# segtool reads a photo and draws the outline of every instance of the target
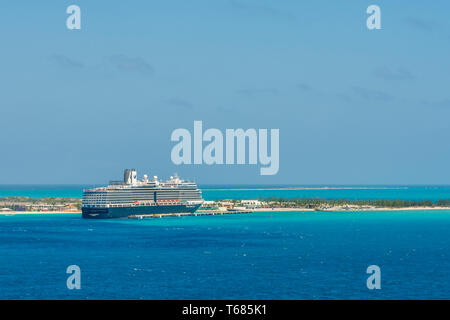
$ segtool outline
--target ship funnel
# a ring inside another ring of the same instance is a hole
[[[132,185],[136,184],[137,180],[137,173],[135,169],[126,169],[124,172],[124,183],[130,185]]]
[[[130,169],[126,169],[124,172],[124,183],[127,184],[131,184],[131,171]]]

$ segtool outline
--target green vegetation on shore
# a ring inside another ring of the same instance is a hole
[[[398,199],[392,200],[384,200],[380,199],[370,200],[358,200],[340,199],[298,198],[290,199],[273,197],[271,198],[258,199],[261,201],[283,207],[300,207],[313,208],[325,206],[343,206],[347,205],[358,206],[384,207],[395,208],[418,207],[450,207],[450,199],[445,199],[434,202],[430,200],[402,200]]]
[[[55,210],[59,210],[63,208],[76,208],[79,210],[81,210],[82,199],[74,198],[69,198],[49,197],[41,198],[19,197],[15,196],[13,197],[4,197],[0,198],[0,208],[8,208],[14,210],[21,210],[19,211],[35,209],[38,210],[42,209]]]
[[[402,200],[398,199],[392,200],[385,200],[381,199],[371,200],[330,199],[312,198],[279,198],[274,197],[270,198],[261,198],[257,200],[261,203],[255,207],[290,208],[307,208],[318,209],[326,207],[343,207],[347,206],[360,207],[393,208],[435,207],[450,207],[450,199],[445,199],[436,201],[426,200]],[[0,199],[0,208],[6,208],[18,211],[41,211],[46,210],[51,211],[72,210],[74,209],[81,210],[82,199],[76,198],[61,198],[49,197],[41,198],[19,197],[4,197]],[[236,199],[228,200],[214,201],[215,205],[219,207],[230,202],[235,206],[242,205],[241,200]]]

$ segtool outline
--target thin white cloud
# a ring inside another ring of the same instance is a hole
[[[50,56],[50,61],[56,65],[57,65],[64,68],[84,68],[84,64],[81,62],[62,54],[54,54]]]
[[[154,70],[152,66],[141,57],[129,57],[120,53],[119,55],[113,55],[108,58],[109,62],[119,71],[135,73],[148,76],[153,74]]]
[[[399,67],[401,68],[393,69],[386,67],[381,67],[374,70],[373,73],[374,76],[387,80],[412,80],[414,77],[410,71],[405,68]]]

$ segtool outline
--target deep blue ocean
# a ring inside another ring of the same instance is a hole
[[[0,299],[426,299],[450,299],[450,210],[429,211],[341,212],[271,212],[234,215],[199,216],[138,220],[82,220],[78,214],[58,215],[30,215],[0,216]],[[359,189],[331,190],[311,190],[320,197],[357,198],[366,197],[375,198],[437,199],[450,198],[449,187],[415,187],[411,189]],[[381,269],[381,290],[369,290],[366,286],[366,267],[377,264]],[[70,265],[78,265],[81,269],[81,290],[68,290],[66,268]],[[230,190],[204,190],[205,198],[231,198]],[[23,188],[21,195],[55,194],[54,187],[44,191]],[[257,190],[238,190],[253,199],[261,193]],[[76,190],[60,188],[59,195],[75,196]],[[299,192],[301,197],[310,190],[277,190],[271,193]],[[17,193],[12,189],[1,189],[0,197]]]

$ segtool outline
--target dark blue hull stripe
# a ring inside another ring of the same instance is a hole
[[[95,219],[122,218],[137,215],[159,214],[180,213],[192,213],[196,211],[200,206],[200,204],[188,206],[189,205],[175,205],[153,206],[124,207],[102,208],[82,208],[82,218]]]

